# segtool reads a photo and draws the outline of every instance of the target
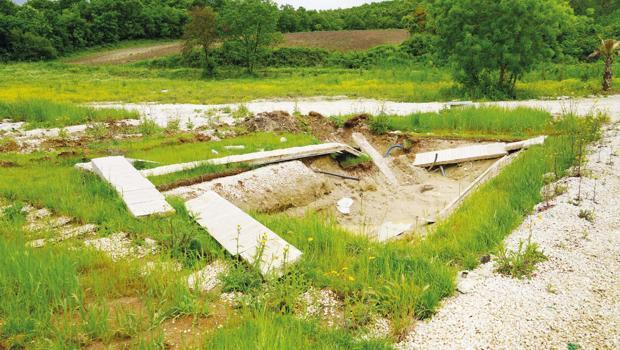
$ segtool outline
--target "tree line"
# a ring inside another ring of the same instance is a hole
[[[9,0],[0,0],[0,60],[36,60],[53,58],[88,47],[114,43],[125,40],[144,39],[180,38],[189,19],[189,9],[208,6],[218,13],[231,8],[229,0],[30,0],[20,7]],[[276,8],[275,24],[277,30],[281,32],[357,29],[402,28],[401,20],[411,8],[412,0],[399,0],[366,5],[351,9],[319,11],[296,8],[287,5]],[[242,16],[241,10],[236,10],[237,15]]]

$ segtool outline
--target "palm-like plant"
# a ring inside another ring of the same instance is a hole
[[[603,86],[602,84],[603,91],[610,91],[612,84],[612,67],[614,56],[619,55],[620,57],[620,41],[612,39],[601,40],[601,46],[594,52],[590,56],[590,58],[595,58],[602,57],[605,61],[605,67],[603,79]]]

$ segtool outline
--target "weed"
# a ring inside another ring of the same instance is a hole
[[[223,292],[239,292],[246,293],[254,290],[260,286],[262,282],[262,278],[256,269],[251,269],[238,260],[234,263],[228,272],[220,277],[223,284]]]
[[[384,115],[380,115],[375,117],[371,118],[369,126],[370,130],[374,133],[380,135],[387,133],[390,129],[390,126],[388,117]]]
[[[584,219],[592,223],[595,219],[595,215],[593,210],[583,209],[581,209],[578,215],[579,218]]]
[[[138,125],[138,129],[140,133],[144,136],[152,136],[160,133],[162,130],[157,124],[156,122],[150,119],[146,118],[142,118],[140,124]]]
[[[240,104],[237,108],[232,114],[232,117],[236,119],[241,119],[246,118],[252,116],[252,113],[245,104]]]
[[[168,134],[174,134],[180,131],[180,120],[178,119],[172,119],[168,121],[166,126],[165,131]]]
[[[499,251],[498,255],[496,272],[516,278],[520,279],[526,277],[531,278],[536,268],[536,264],[547,260],[547,258],[539,248],[538,244],[531,241],[531,237],[529,237],[524,247],[525,242],[521,240],[516,251],[508,251],[502,246]]]

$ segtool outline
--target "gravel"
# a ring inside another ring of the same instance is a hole
[[[589,177],[562,179],[562,183],[568,185],[568,192],[554,199],[551,207],[541,212],[536,212],[525,219],[524,223],[504,241],[508,249],[514,249],[529,237],[540,246],[549,259],[538,265],[538,269],[532,279],[514,279],[494,273],[495,262],[483,265],[459,278],[457,295],[446,300],[437,314],[429,321],[420,322],[406,340],[397,346],[402,349],[547,349],[551,348],[564,349],[571,344],[586,349],[620,349],[620,196],[620,158],[615,154],[620,148],[620,132],[617,127],[606,131],[602,142],[591,148],[586,167]],[[578,217],[582,210],[592,211],[595,217],[593,223]]]
[[[208,265],[203,269],[192,274],[188,277],[187,282],[191,289],[196,289],[203,292],[208,292],[216,287],[221,284],[220,275],[225,273],[229,270],[229,266],[225,262],[220,260],[217,260],[212,263]]]
[[[157,251],[157,244],[153,239],[145,238],[143,246],[137,246],[132,244],[131,240],[128,239],[127,234],[122,232],[113,234],[107,237],[83,241],[85,245],[108,254],[113,260],[117,261],[129,257],[139,258],[156,253]]]

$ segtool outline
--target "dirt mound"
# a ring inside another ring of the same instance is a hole
[[[370,119],[370,115],[366,114],[361,114],[349,119],[343,124],[344,128],[350,129],[359,126],[366,125]]]
[[[338,128],[337,123],[333,120],[322,115],[320,113],[311,111],[307,116],[302,117],[303,120],[307,125],[311,131],[312,135],[321,140],[326,141],[332,141],[336,139],[335,135]]]
[[[248,118],[244,122],[244,123],[250,132],[289,132],[293,133],[302,131],[301,124],[297,118],[284,111],[276,111],[272,112],[264,112]]]

